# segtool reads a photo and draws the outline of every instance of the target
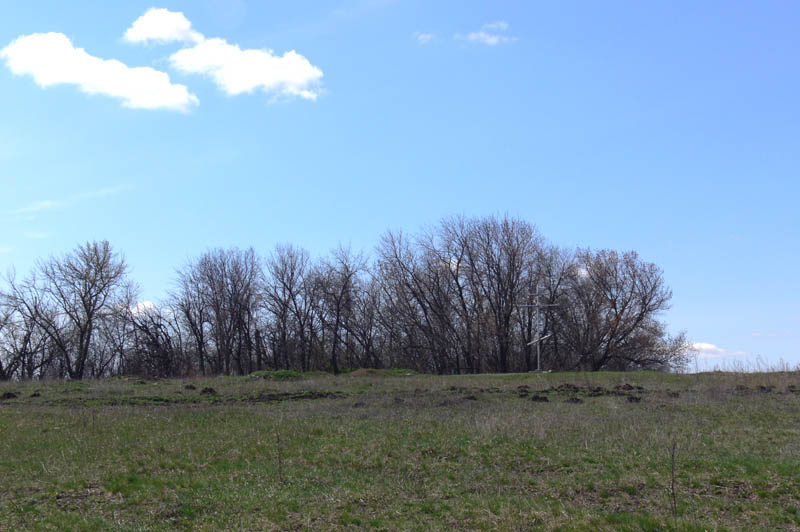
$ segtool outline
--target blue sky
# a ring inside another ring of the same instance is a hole
[[[320,256],[341,242],[370,251],[386,228],[414,231],[447,215],[509,214],[531,221],[552,242],[569,247],[633,249],[662,267],[675,298],[665,318],[673,331],[686,330],[691,340],[706,345],[701,365],[800,363],[800,213],[800,149],[800,5],[788,2],[477,2],[361,0],[264,2],[238,0],[76,2],[0,2],[0,184],[0,269],[25,273],[36,258],[66,251],[86,240],[107,239],[126,256],[145,300],[162,297],[181,263],[213,246],[250,246],[267,253],[278,242],[293,242]]]

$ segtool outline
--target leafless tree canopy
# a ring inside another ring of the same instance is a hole
[[[165,376],[246,374],[259,369],[327,370],[337,372],[358,367],[401,367],[442,374],[536,370],[535,344],[539,344],[542,369],[564,370],[678,369],[686,364],[686,342],[684,336],[670,337],[659,318],[672,299],[659,268],[632,252],[567,250],[548,244],[531,223],[508,217],[467,218],[454,216],[413,236],[388,231],[381,236],[373,260],[342,246],[316,261],[296,246],[280,245],[264,258],[251,249],[212,249],[178,269],[172,291],[158,305],[139,303],[124,260],[107,242],[92,242],[77,247],[71,254],[40,261],[22,281],[9,274],[0,298],[0,379],[56,377],[80,378],[122,374]]]

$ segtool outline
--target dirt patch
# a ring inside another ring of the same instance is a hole
[[[0,394],[0,399],[4,400],[15,399],[18,397],[18,394],[13,392],[6,392],[1,395]]]
[[[210,387],[206,387],[201,390],[200,394],[203,395],[217,395],[217,391],[214,388]]]
[[[607,396],[628,397],[635,393],[644,393],[644,388],[641,386],[636,386],[628,384],[618,385],[611,389],[598,386],[580,386],[569,383],[563,383],[556,387],[543,390],[541,393],[546,394],[551,394],[568,395],[574,397],[594,398]]]
[[[581,388],[575,385],[568,383],[564,383],[556,387],[545,391],[547,391],[558,393],[577,393],[581,391]]]
[[[74,511],[78,511],[86,505],[92,499],[102,497],[103,491],[98,484],[90,483],[85,489],[68,491],[62,491],[55,495],[55,501],[58,507],[63,510]]]
[[[549,400],[547,396],[537,394],[530,397],[531,401],[536,402],[549,402]]]
[[[335,399],[345,397],[343,394],[335,392],[301,391],[299,392],[271,393],[260,394],[255,396],[248,397],[243,401],[252,402],[274,402],[283,401],[304,400],[327,399]]]
[[[186,390],[196,390],[196,386],[195,386],[192,384],[188,384],[184,386],[185,391]]]
[[[641,386],[637,385],[632,385],[627,383],[622,385],[618,385],[614,387],[614,390],[621,391],[642,391],[645,389]]]
[[[584,403],[584,400],[578,397],[570,397],[564,401],[565,403],[576,404],[580,404]]]

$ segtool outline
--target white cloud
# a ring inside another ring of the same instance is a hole
[[[191,23],[182,12],[173,12],[163,8],[151,8],[134,22],[124,35],[125,40],[132,43],[166,43],[176,41],[195,43],[205,40],[201,34],[191,29]]]
[[[432,33],[425,33],[415,32],[414,36],[418,43],[418,44],[423,45],[430,43],[436,36]]]
[[[694,350],[698,358],[717,358],[729,356],[733,356],[746,355],[747,353],[743,351],[729,351],[713,344],[705,342],[696,342],[691,344],[692,349]]]
[[[290,96],[299,96],[305,99],[316,100],[319,94],[316,86],[323,75],[322,71],[294,50],[286,52],[281,56],[275,55],[271,50],[251,49],[242,50],[236,45],[229,44],[224,39],[215,38],[205,40],[190,48],[180,50],[170,57],[171,65],[181,72],[206,75],[212,78],[220,89],[230,96],[261,90],[265,92]]]
[[[44,239],[48,237],[49,235],[48,233],[42,232],[26,231],[24,234],[25,237],[29,239]]]
[[[302,55],[293,50],[277,55],[270,49],[244,49],[221,38],[205,38],[202,34],[191,29],[191,22],[180,12],[172,12],[165,9],[150,9],[136,21],[125,33],[125,40],[136,43],[181,41],[191,43],[191,47],[182,49],[170,56],[171,66],[182,73],[205,75],[213,79],[217,86],[230,96],[258,91],[285,96],[298,96],[305,99],[316,100],[319,95],[318,85],[323,75],[322,71]]]
[[[154,311],[156,310],[156,305],[151,301],[148,300],[139,302],[132,306],[130,308],[132,314],[137,315],[147,312]]]
[[[511,43],[517,40],[516,37],[510,36],[503,33],[507,31],[509,27],[508,23],[504,21],[499,21],[482,26],[480,30],[471,32],[464,36],[458,34],[454,37],[457,39],[465,39],[470,42],[495,46],[499,44]]]
[[[6,60],[8,68],[16,75],[30,74],[36,83],[44,88],[60,84],[77,85],[85,94],[101,94],[122,100],[124,106],[137,109],[164,109],[186,111],[199,100],[183,85],[171,83],[168,74],[149,67],[130,67],[115,59],[106,60],[91,55],[81,48],[76,48],[65,34],[50,32],[20,36],[0,51],[0,57]]]

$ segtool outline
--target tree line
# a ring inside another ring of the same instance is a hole
[[[335,373],[354,368],[408,368],[438,374],[550,370],[678,370],[686,365],[687,343],[683,335],[670,336],[660,318],[672,298],[660,268],[639,258],[635,252],[562,248],[548,243],[530,223],[509,217],[451,217],[415,234],[387,231],[382,235],[372,258],[341,245],[324,258],[312,259],[307,251],[292,245],[279,245],[265,257],[250,249],[211,249],[177,269],[171,291],[157,304],[140,302],[125,259],[107,242],[89,242],[64,255],[40,260],[23,279],[10,272],[0,290],[0,379],[64,378],[77,379],[119,375],[165,376],[240,375],[263,369],[323,370]]]

